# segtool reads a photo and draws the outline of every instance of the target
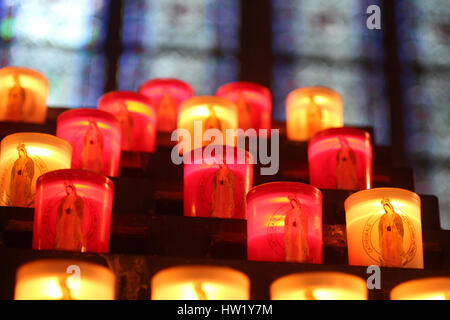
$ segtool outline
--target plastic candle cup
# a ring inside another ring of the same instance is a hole
[[[248,260],[269,261],[279,261],[322,264],[322,195],[319,189],[309,185],[295,182],[273,182],[254,187],[247,193],[247,244]]]
[[[60,114],[57,119],[57,136],[69,141],[73,147],[72,168],[77,169],[83,169],[109,176],[118,176],[120,163],[121,149],[121,127],[119,122],[114,115],[104,111],[92,109],[87,109],[81,108],[67,111]]]
[[[391,292],[391,300],[450,300],[450,277],[436,277],[434,278],[429,278],[413,280],[405,282],[396,286]]]
[[[102,175],[87,171],[77,169],[56,170],[45,174],[38,179],[36,189],[36,200],[33,235],[33,249],[42,250],[56,250],[105,253],[109,251],[111,217],[114,185],[110,179]]]
[[[26,122],[35,123],[45,123],[47,114],[47,100],[49,92],[49,84],[47,78],[41,73],[31,69],[20,67],[11,67],[5,67],[0,69],[0,121]]]
[[[266,129],[268,134],[266,135],[270,137],[272,104],[270,91],[265,87],[255,83],[247,82],[234,82],[222,86],[217,90],[216,95],[230,100],[238,107],[239,128],[245,130],[252,128],[256,130],[257,134],[259,129]]]
[[[165,269],[155,274],[151,281],[152,300],[249,300],[250,280],[244,273],[227,267],[210,266],[181,266]]]
[[[421,209],[420,198],[416,193],[406,190],[395,188],[378,188],[356,192],[346,199],[345,204],[347,236],[348,254],[349,264],[362,266],[375,265],[387,267],[410,268],[423,268],[423,254],[421,220]]]
[[[164,79],[156,79],[150,80],[141,85],[138,92],[150,98],[152,105],[156,106],[158,123],[158,131],[167,132],[171,132],[176,129],[177,125],[178,111],[181,102],[193,96],[194,92],[190,85],[178,79],[162,78]]]
[[[72,147],[68,142],[55,136],[41,133],[17,133],[6,136],[1,142],[0,151],[0,201],[2,206],[25,207],[34,207],[35,201],[36,181],[40,175],[50,171],[62,169],[70,168],[72,153]]]
[[[301,141],[306,141],[319,131],[329,128],[343,126],[343,109],[341,96],[336,92],[328,88],[322,87],[306,87],[294,90],[288,95],[286,107],[287,136],[288,140]]]
[[[182,143],[178,143],[179,153],[186,153],[193,149],[196,149],[211,143],[220,144],[236,145],[236,139],[232,137],[231,139],[226,139],[228,129],[238,129],[238,120],[237,107],[230,101],[223,98],[212,96],[196,96],[184,101],[181,105],[178,120],[178,131],[184,131],[189,133],[189,136],[181,135]],[[215,140],[213,134],[221,134],[219,141]]]
[[[348,274],[335,272],[310,272],[306,273],[298,273],[284,276],[274,281],[270,287],[271,300],[367,300],[368,295],[366,282],[362,279],[356,276]]]
[[[106,267],[99,265],[82,261],[47,259],[30,262],[23,265],[18,269],[16,275],[15,296],[15,300],[113,300],[115,297],[115,275]]]
[[[369,133],[359,129],[342,127],[344,128],[334,128],[320,131],[309,140],[308,151],[309,174],[310,184],[322,189],[333,189],[356,190],[370,189],[372,184],[372,147]]]
[[[194,150],[185,155],[184,168],[184,216],[207,217],[229,218],[246,219],[245,200],[245,195],[252,186],[253,178],[253,161],[251,155],[245,150],[234,147],[218,145],[216,149],[210,150],[213,152],[207,152],[210,146]],[[199,162],[194,161],[197,153],[201,157]]]
[[[138,93],[125,91],[114,91],[103,95],[99,100],[97,109],[108,112],[116,116],[120,124],[122,135],[122,150],[128,151],[147,152],[154,152],[156,143],[156,111],[148,98]]]

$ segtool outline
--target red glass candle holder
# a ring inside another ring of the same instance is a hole
[[[271,123],[271,114],[272,110],[271,93],[267,88],[258,84],[249,82],[234,82],[222,86],[216,91],[216,95],[230,100],[234,102],[238,108],[239,128],[246,130],[252,128],[258,132],[259,129],[268,129],[268,135],[270,135]]]
[[[245,195],[251,187],[253,182],[253,162],[251,154],[242,149],[229,146],[218,146],[210,152],[207,151],[213,146],[196,149],[185,155],[184,174],[184,215],[195,217],[210,217],[227,218],[246,219],[245,200]]]
[[[72,168],[88,170],[108,176],[118,176],[119,172],[121,149],[121,129],[120,124],[116,117],[109,113],[104,111],[92,109],[76,109],[64,112],[57,117],[57,136],[62,138],[70,142],[73,148],[72,159]]]
[[[322,195],[319,189],[309,185],[295,182],[274,182],[257,186],[251,189],[247,195],[247,239],[248,259],[260,261],[280,261],[322,264]]]
[[[343,127],[324,130],[319,132],[309,141],[308,154],[310,184],[319,188],[330,189],[359,190],[366,189],[370,189],[372,185],[372,148],[370,134],[366,131],[354,128]]]
[[[37,182],[33,237],[33,249],[42,250],[58,250],[88,252],[109,252],[109,247],[111,216],[113,200],[113,182],[105,176],[84,170],[74,169],[64,169],[50,172],[41,176]]]
[[[103,95],[99,100],[98,105],[98,109],[108,112],[116,116],[120,123],[122,134],[122,150],[128,151],[149,152],[154,152],[156,143],[156,111],[148,98],[138,93],[125,91],[114,91]]]
[[[167,79],[156,79],[150,80],[142,84],[139,89],[139,93],[143,94],[151,100],[152,105],[156,106],[158,123],[158,131],[171,132],[177,128],[178,111],[180,103],[193,96],[194,92],[192,88],[189,84],[177,79],[165,78]]]

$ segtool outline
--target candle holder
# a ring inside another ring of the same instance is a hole
[[[82,108],[67,111],[60,114],[57,119],[57,136],[69,141],[73,147],[72,168],[77,169],[83,169],[109,176],[118,176],[119,172],[121,149],[121,127],[119,121],[111,114],[107,112],[99,110]]]
[[[113,300],[115,297],[115,276],[110,270],[103,266],[82,261],[72,260],[66,260],[46,259],[29,262],[21,266],[16,272],[15,300]]]
[[[231,100],[238,108],[239,128],[246,130],[252,128],[258,132],[259,129],[266,129],[268,134],[266,135],[270,137],[272,104],[270,91],[266,87],[250,82],[234,82],[222,86],[216,91],[216,95]]]
[[[270,261],[280,261],[322,264],[322,195],[319,189],[309,185],[293,182],[273,182],[254,187],[247,193],[247,248],[249,260]]]
[[[408,281],[396,286],[391,292],[391,300],[450,300],[450,277],[436,277],[434,278],[430,278],[420,279]]]
[[[10,67],[0,68],[0,121],[24,122],[35,123],[43,123],[46,121],[47,109],[47,100],[49,92],[49,86],[47,78],[41,73],[35,70],[21,67]]]
[[[251,187],[253,182],[253,160],[250,154],[243,149],[221,145],[207,153],[207,147],[191,151],[188,155],[185,155],[184,174],[184,216],[205,217],[230,218],[246,219],[245,200],[245,195]],[[200,155],[199,161],[194,161],[196,154]]]
[[[69,168],[72,155],[72,147],[68,142],[62,139],[51,135],[40,133],[17,133],[6,136],[1,142],[0,151],[0,206],[27,207],[34,207],[35,201],[36,181],[40,175],[53,170]]]
[[[312,137],[315,133],[328,128],[343,126],[343,114],[342,99],[338,93],[328,88],[322,87],[306,87],[294,90],[288,95],[286,107],[287,127],[287,136],[288,140],[301,141],[306,141]]]
[[[192,87],[188,84],[180,80],[167,78],[168,79],[154,79],[146,82],[139,87],[139,92],[147,97],[151,100],[152,105],[156,106],[158,122],[158,131],[167,132],[171,132],[176,129],[177,125],[178,111],[180,104],[185,100],[192,97],[194,94]]]
[[[307,273],[298,273],[284,276],[271,283],[270,290],[272,300],[367,300],[368,295],[367,290],[367,285],[365,281],[359,277],[343,273],[333,272],[311,272]]]
[[[377,188],[357,192],[348,197],[345,202],[348,254],[349,264],[362,266],[377,265],[388,267],[409,268],[423,268],[423,254],[421,220],[421,203],[420,198],[416,193],[406,190],[395,188]]]
[[[214,141],[215,144],[224,144],[236,145],[236,138],[231,141],[226,141],[226,129],[238,129],[238,118],[236,106],[230,101],[223,98],[212,96],[196,96],[184,101],[181,105],[178,120],[178,129],[186,129],[190,134],[190,141],[183,141],[183,146],[178,145],[180,153],[184,153],[212,143],[204,139],[205,132],[210,129],[215,129],[222,133],[223,138],[222,141]]]
[[[112,181],[105,176],[91,172],[77,169],[67,169],[49,172],[41,176],[37,181],[36,194],[36,200],[33,235],[33,249],[42,250],[57,250],[105,253],[109,251],[110,229],[114,186]]]
[[[192,266],[181,266],[164,269],[153,276],[151,283],[152,300],[249,300],[250,279],[242,272],[227,267],[211,266],[200,266],[194,265]]]
[[[99,100],[97,109],[108,112],[116,116],[119,121],[122,133],[122,150],[128,151],[147,152],[154,152],[156,143],[156,111],[148,98],[138,93],[125,91],[114,91],[103,95]]]
[[[320,131],[309,140],[308,151],[309,174],[310,184],[319,188],[328,189],[359,190],[370,189],[372,185],[372,148],[370,136],[368,132],[359,129],[342,127],[343,128],[334,128]]]

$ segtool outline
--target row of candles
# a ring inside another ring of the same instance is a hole
[[[22,265],[16,273],[15,300],[54,300],[58,299],[67,300],[110,300],[115,299],[116,280],[114,273],[104,266],[83,261],[63,260],[36,260]],[[228,267],[208,265],[188,265],[173,267],[161,270],[152,277],[151,284],[151,299],[156,300],[250,300],[250,281],[247,275],[237,270]],[[355,275],[337,272],[307,272],[290,274],[279,278],[272,282],[270,286],[270,296],[272,300],[366,300],[368,296],[368,288],[365,280]],[[450,299],[450,278],[426,278],[404,282],[398,285],[391,291],[390,296],[391,300],[439,300]]]
[[[184,216],[247,219],[248,260],[322,263],[322,193],[318,188],[358,190],[345,201],[349,265],[378,265],[392,267],[423,268],[420,198],[415,192],[394,188],[372,189],[372,150],[370,135],[363,130],[343,127],[342,98],[333,90],[320,87],[295,89],[287,98],[287,136],[289,140],[309,141],[308,152],[310,185],[292,182],[276,182],[253,187],[252,155],[233,145],[219,147],[208,153],[203,152],[208,146],[203,145],[198,153],[194,143],[182,151],[185,156],[200,154],[202,161],[184,164]],[[0,147],[0,205],[34,207],[33,249],[42,250],[62,250],[88,252],[108,252],[114,183],[106,176],[118,176],[121,151],[151,152],[155,150],[156,130],[171,132],[177,128],[187,129],[194,136],[194,120],[200,120],[204,129],[269,129],[271,125],[271,97],[268,89],[254,83],[232,83],[219,88],[215,96],[194,97],[192,88],[182,81],[173,79],[156,79],[144,83],[137,92],[110,92],[100,98],[97,109],[76,109],[64,112],[58,117],[56,136],[37,133],[16,133],[3,138]],[[1,119],[11,121],[45,122],[48,83],[44,76],[32,70],[14,67],[0,69]],[[243,153],[245,161],[238,161]]]

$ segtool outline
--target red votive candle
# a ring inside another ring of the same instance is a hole
[[[119,172],[121,149],[121,129],[120,124],[114,115],[104,111],[92,109],[76,109],[64,112],[57,117],[57,136],[62,138],[70,142],[73,148],[72,159],[72,168],[88,170],[108,176],[118,176]]]
[[[245,200],[245,195],[251,187],[253,182],[253,163],[251,155],[243,149],[229,146],[224,146],[220,145],[213,149],[214,145],[194,150],[185,155],[184,174],[184,216],[246,219]]]
[[[260,261],[280,261],[322,264],[322,194],[319,189],[309,185],[295,182],[274,182],[257,186],[251,189],[247,195],[247,239],[248,259]]]
[[[156,141],[156,111],[147,97],[135,92],[123,91],[113,91],[102,96],[99,100],[98,105],[98,109],[108,112],[116,116],[120,124],[122,132],[122,150],[142,152],[154,152]]]
[[[65,169],[50,172],[41,176],[37,181],[33,237],[33,249],[42,250],[58,250],[88,252],[108,252],[109,248],[111,217],[114,185],[110,179],[102,175],[80,169]]]
[[[259,129],[268,129],[268,134],[270,136],[272,104],[270,91],[265,87],[255,83],[249,82],[234,82],[222,86],[216,91],[216,95],[230,100],[234,102],[238,109],[239,128],[246,130],[252,128],[258,132]]]
[[[142,84],[139,89],[139,93],[143,94],[150,99],[152,104],[156,107],[158,123],[157,131],[170,132],[176,129],[177,127],[178,112],[179,106],[183,101],[193,96],[194,92],[191,86],[187,83],[177,79],[163,78],[161,79],[156,79],[150,80]]]
[[[359,190],[366,189],[370,189],[372,185],[372,148],[370,134],[366,131],[354,128],[342,127],[344,128],[334,128],[321,131],[314,136],[309,142],[308,153],[309,170],[310,184],[319,188],[330,189]]]

